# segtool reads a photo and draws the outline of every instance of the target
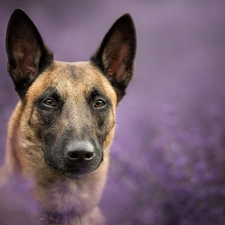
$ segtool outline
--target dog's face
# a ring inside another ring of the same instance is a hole
[[[115,107],[117,103],[117,98],[114,90],[106,78],[89,62],[79,62],[71,64],[58,62],[54,62],[34,83],[27,91],[27,106],[24,112],[30,118],[24,121],[34,130],[30,137],[35,135],[40,141],[46,162],[55,169],[59,170],[65,175],[72,178],[80,178],[87,175],[94,170],[98,168],[103,159],[108,153],[106,152],[111,142],[114,131],[115,123]]]
[[[45,162],[53,168],[59,171],[69,178],[83,178],[98,168],[108,155],[109,147],[113,139],[115,126],[115,110],[118,103],[125,94],[125,90],[132,76],[133,70],[133,62],[135,54],[136,42],[134,26],[130,15],[125,15],[116,21],[103,40],[98,50],[88,62],[67,63],[54,61],[53,56],[44,43],[37,29],[33,23],[23,11],[18,9],[14,11],[10,19],[7,32],[6,42],[6,46],[8,57],[8,71],[14,82],[16,90],[21,98],[22,110],[22,118],[20,127],[23,139],[22,145],[27,146],[31,143],[35,143],[36,147],[43,154]]]

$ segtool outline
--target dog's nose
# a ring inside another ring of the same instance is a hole
[[[92,160],[94,156],[94,147],[91,143],[83,141],[76,141],[78,142],[71,143],[68,147],[66,153],[66,157],[72,162],[77,163],[81,163]]]

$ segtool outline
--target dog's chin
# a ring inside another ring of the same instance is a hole
[[[46,161],[47,164],[52,168],[62,174],[66,177],[72,179],[83,179],[87,177],[94,171],[98,168],[100,164],[97,166],[90,168],[84,168],[80,167],[78,168],[74,168],[68,167],[70,168],[61,168],[49,161]]]
[[[89,176],[91,172],[83,171],[75,170],[77,171],[61,171],[65,177],[66,176],[68,178],[72,179],[76,179],[80,180],[85,178]]]
[[[55,167],[52,168],[56,169],[59,172],[63,174],[66,177],[72,179],[83,179],[89,176],[91,172],[95,171],[93,170],[86,170],[78,168],[74,169],[63,169]]]

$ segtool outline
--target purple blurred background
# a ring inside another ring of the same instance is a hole
[[[208,1],[198,0],[168,1],[158,0],[90,1],[74,1],[70,0],[59,2],[52,0],[29,1],[25,0],[1,0],[0,5],[0,122],[0,163],[3,163],[7,122],[18,99],[6,70],[5,33],[8,20],[13,10],[17,7],[23,8],[36,24],[46,43],[53,50],[56,60],[71,61],[88,60],[90,55],[96,50],[103,37],[114,21],[124,13],[129,12],[132,16],[136,24],[138,45],[135,76],[128,89],[127,94],[118,107],[117,120],[117,130],[114,144],[111,150],[111,166],[107,185],[101,202],[101,206],[108,220],[108,225],[225,225],[225,67],[225,1],[220,0]],[[4,208],[4,202],[0,201],[0,209]]]

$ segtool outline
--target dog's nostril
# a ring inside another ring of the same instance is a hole
[[[70,159],[74,159],[75,160],[79,158],[79,154],[76,152],[68,152],[68,154],[67,154]]]
[[[94,153],[93,152],[89,152],[85,154],[84,157],[85,160],[91,160],[93,157]]]
[[[67,158],[71,161],[76,162],[81,161],[79,162],[86,161],[92,160],[92,159],[94,155],[94,152],[92,152],[84,150],[75,150],[73,151],[67,152]]]

